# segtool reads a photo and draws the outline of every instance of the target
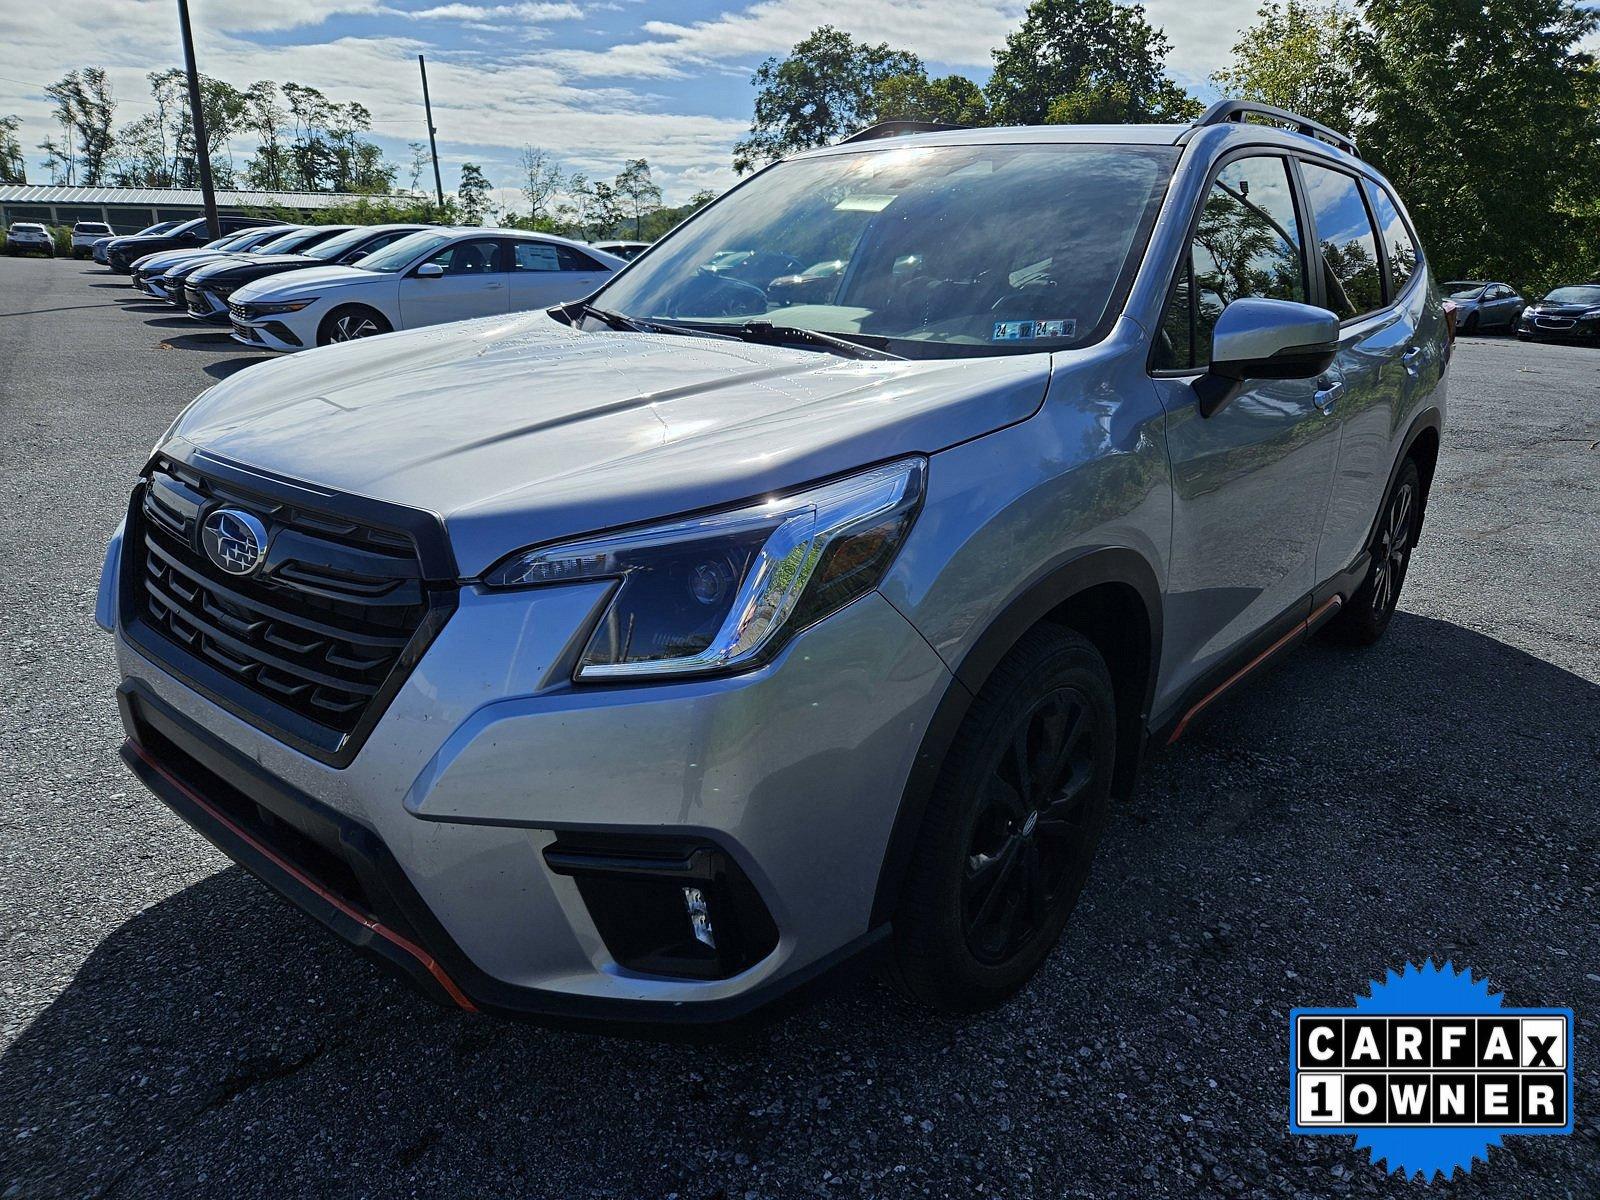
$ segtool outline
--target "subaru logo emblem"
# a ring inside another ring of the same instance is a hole
[[[239,576],[249,575],[259,568],[264,559],[268,536],[263,523],[250,513],[230,508],[219,508],[208,514],[201,527],[201,541],[205,554],[215,565],[228,574]]]

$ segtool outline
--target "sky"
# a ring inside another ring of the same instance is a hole
[[[732,182],[731,146],[748,128],[754,93],[749,76],[764,58],[781,54],[819,25],[833,23],[863,40],[914,51],[937,73],[960,71],[980,82],[987,78],[991,50],[1020,22],[1022,0],[854,0],[847,6],[816,0],[433,0],[190,0],[200,70],[242,87],[263,78],[315,86],[337,101],[359,101],[373,112],[373,135],[409,182],[408,142],[426,138],[416,55],[426,54],[445,188],[454,191],[463,161],[482,164],[502,203],[515,207],[516,159],[524,144],[545,148],[568,169],[608,179],[630,158],[646,157],[670,204],[701,188],[719,190]],[[49,181],[34,146],[53,130],[43,88],[77,66],[105,66],[119,100],[118,125],[148,111],[147,71],[182,64],[175,0],[0,0],[0,112],[21,116],[32,181]],[[1258,0],[1146,0],[1147,15],[1174,43],[1168,69],[1182,82],[1200,91],[1253,13]],[[250,147],[239,144],[234,159],[241,168]]]

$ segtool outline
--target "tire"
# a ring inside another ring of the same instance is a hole
[[[392,331],[392,326],[382,314],[364,305],[347,305],[332,311],[323,320],[318,331],[317,344],[321,346],[373,336]]]
[[[1116,747],[1115,695],[1106,663],[1090,641],[1068,630],[1043,625],[1026,634],[984,685],[953,740],[930,800],[897,908],[888,967],[889,982],[910,1001],[946,1012],[977,1012],[1003,1003],[1025,984],[1054,948],[1084,885],[1107,816]]]
[[[1367,646],[1376,643],[1384,634],[1394,614],[1418,533],[1423,494],[1419,472],[1414,460],[1408,458],[1399,473],[1381,511],[1372,549],[1373,559],[1366,578],[1351,599],[1324,628],[1328,639],[1350,645]]]
[[[1479,313],[1473,312],[1468,316],[1461,329],[1462,334],[1468,336],[1475,334],[1477,332],[1479,324]]]

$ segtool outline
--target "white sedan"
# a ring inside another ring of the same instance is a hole
[[[254,347],[290,351],[445,322],[552,306],[588,295],[625,263],[620,258],[563,238],[514,230],[473,229],[429,229],[407,236],[349,266],[318,267],[265,278],[241,286],[228,297],[234,340]]]

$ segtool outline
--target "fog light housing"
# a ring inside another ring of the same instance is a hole
[[[543,851],[546,863],[554,873],[573,878],[598,933],[618,966],[641,974],[700,979],[723,979],[746,970],[772,952],[777,943],[777,929],[768,909],[748,877],[724,850],[701,840],[623,835],[572,834],[562,836]]]

